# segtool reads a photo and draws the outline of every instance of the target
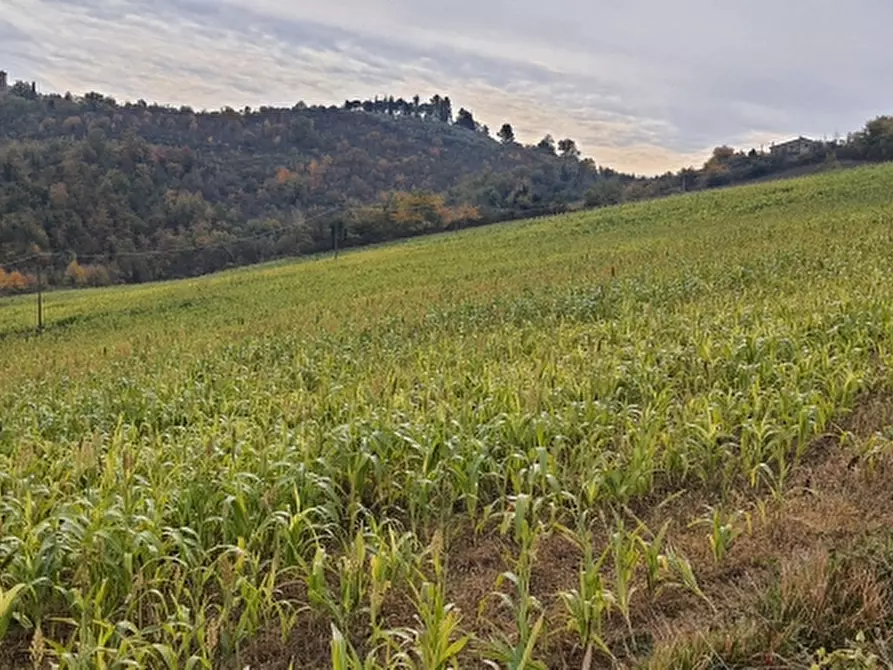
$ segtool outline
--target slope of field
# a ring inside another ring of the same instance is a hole
[[[33,337],[34,296],[0,302],[0,666],[83,667],[480,667],[485,660],[504,668],[618,667],[866,667],[887,662],[893,611],[892,494],[884,484],[893,444],[893,279],[893,167],[876,167],[431,237],[342,255],[233,271],[201,279],[47,295],[47,332]]]

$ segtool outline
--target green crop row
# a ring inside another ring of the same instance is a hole
[[[274,662],[354,668],[448,668],[471,658],[510,668],[553,667],[554,635],[567,629],[584,667],[616,653],[604,631],[618,625],[636,636],[635,606],[673,588],[706,602],[690,563],[663,528],[651,528],[632,514],[682,490],[704,491],[718,500],[741,488],[782,496],[799,461],[867,393],[889,386],[893,346],[893,169],[882,167],[474,230],[341,255],[233,271],[197,280],[47,295],[47,332],[32,337],[34,299],[0,300],[0,640],[18,660],[62,667],[278,667],[261,656],[264,644],[283,650]],[[500,537],[500,569],[470,608],[458,571],[471,547]],[[536,580],[546,542],[563,537],[572,566],[566,581],[543,593]],[[717,511],[708,520],[714,557],[721,562],[741,529]]]

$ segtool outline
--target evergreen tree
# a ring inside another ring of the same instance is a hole
[[[511,124],[505,122],[498,133],[499,140],[504,144],[511,144],[515,142],[515,136],[513,128]]]

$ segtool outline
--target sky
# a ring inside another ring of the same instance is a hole
[[[341,104],[348,98],[445,94],[493,130],[510,121],[520,141],[535,142],[548,133],[557,138],[570,137],[597,163],[645,175],[703,163],[714,146],[726,144],[745,149],[797,136],[828,137],[860,129],[869,118],[893,111],[893,52],[886,37],[893,20],[891,0],[674,0],[196,0],[2,0],[0,7],[0,65],[13,79],[36,80],[41,91],[83,93],[93,90],[118,98],[206,108],[307,104]]]

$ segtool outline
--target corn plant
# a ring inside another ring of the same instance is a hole
[[[0,589],[0,642],[5,636],[14,611],[14,606],[18,597],[26,588],[26,584],[18,584],[7,590]]]
[[[668,521],[663,524],[658,533],[649,539],[644,534],[647,529],[642,523],[636,535],[641,557],[646,569],[646,576],[648,592],[653,595],[657,594],[661,582],[664,578],[666,571],[666,563],[665,548],[667,532],[672,521]]]
[[[875,654],[865,649],[866,641],[864,633],[859,632],[852,646],[830,652],[823,648],[818,650],[815,655],[815,662],[811,664],[810,670],[874,670],[881,667],[881,659]]]
[[[365,657],[361,656],[353,646],[347,641],[342,633],[336,626],[332,625],[332,638],[330,643],[331,655],[331,664],[332,670],[387,670],[394,665],[383,665],[379,662],[377,650],[370,651]]]
[[[724,560],[743,530],[738,524],[739,514],[725,516],[719,508],[714,508],[710,511],[709,518],[697,520],[692,525],[709,525],[711,533],[708,537],[714,561],[718,564]]]
[[[362,606],[367,596],[367,548],[362,534],[358,533],[345,554],[336,560],[334,568],[329,567],[328,555],[322,547],[317,548],[308,579],[308,593],[311,605],[333,618],[339,629],[349,630],[351,622]],[[327,573],[330,569],[337,584],[337,590],[330,587]]]
[[[411,580],[419,570],[422,557],[416,536],[410,532],[399,532],[395,524],[378,524],[373,520],[370,525],[369,534],[369,582],[368,586],[370,617],[373,630],[377,629],[380,611],[387,593],[391,590],[394,584]]]
[[[416,586],[414,582],[410,582],[416,613],[415,618],[419,628],[410,633],[412,651],[422,668],[440,670],[458,666],[456,658],[469,642],[470,637],[459,633],[460,616],[455,606],[447,601],[446,592],[446,568],[444,562],[444,545],[443,534],[438,531],[434,536],[427,552],[430,560],[433,581],[427,580],[421,572],[422,582],[420,586]]]
[[[490,666],[497,667],[498,662],[511,670],[538,670],[547,666],[535,658],[535,648],[543,632],[545,619],[540,602],[531,594],[530,585],[533,551],[530,547],[522,545],[515,570],[502,573],[497,580],[495,596],[503,607],[514,615],[515,623],[514,637],[499,633],[496,639],[490,640],[485,647]],[[514,593],[504,591],[504,586],[509,586]]]
[[[435,584],[426,581],[414,592],[419,629],[414,637],[413,650],[420,663],[420,667],[433,670],[442,670],[458,667],[457,657],[469,642],[469,636],[459,634],[460,617],[454,605],[447,602],[444,583]]]
[[[289,649],[295,630],[334,624],[333,644],[341,663],[408,667],[440,658],[468,634],[462,660],[536,668],[546,636],[562,627],[538,606],[559,596],[535,590],[546,534],[569,523],[581,535],[600,513],[646,507],[663,524],[655,499],[684,492],[719,496],[747,484],[773,499],[756,503],[755,516],[781,513],[796,472],[819,438],[833,434],[865,396],[888,392],[893,358],[893,294],[889,188],[893,167],[876,167],[486,228],[343,255],[338,264],[287,262],[176,282],[51,294],[45,336],[24,339],[34,309],[22,296],[0,299],[0,629],[18,659],[37,638],[45,664],[192,667],[238,666],[273,634]],[[681,588],[708,599],[665,525],[652,532],[626,511],[603,526],[608,543],[560,578],[565,612],[578,643],[598,657],[599,617],[623,618],[628,628],[641,589],[656,607],[663,589]],[[437,529],[448,529],[443,558],[479,562],[490,541],[511,545],[511,557],[496,566],[500,605],[511,610],[513,631],[490,631],[483,617],[458,619],[453,583],[433,575],[425,548]],[[718,514],[708,520],[715,559],[727,557],[744,522]],[[414,599],[417,630],[390,630],[390,614]],[[886,434],[864,445],[866,463],[881,468],[889,451]]]
[[[607,551],[596,557],[591,532],[586,531],[577,536],[579,544],[583,550],[577,588],[559,594],[569,616],[568,624],[579,636],[581,646],[585,650],[582,669],[587,670],[591,667],[594,651],[598,649],[610,657],[614,657],[603,637],[605,619],[615,604],[614,594],[606,588],[601,573],[604,562],[608,555]]]
[[[701,588],[688,559],[673,549],[669,548],[666,555],[666,559],[668,567],[675,576],[681,586],[701,599],[708,604],[711,608],[715,610],[715,608],[710,600]]]
[[[613,592],[613,600],[618,610],[624,618],[631,633],[632,627],[630,618],[631,600],[637,589],[634,580],[636,569],[641,559],[637,532],[628,530],[622,518],[618,515],[615,520],[615,527],[614,532],[610,534],[610,541],[608,550],[612,559],[614,585]]]

